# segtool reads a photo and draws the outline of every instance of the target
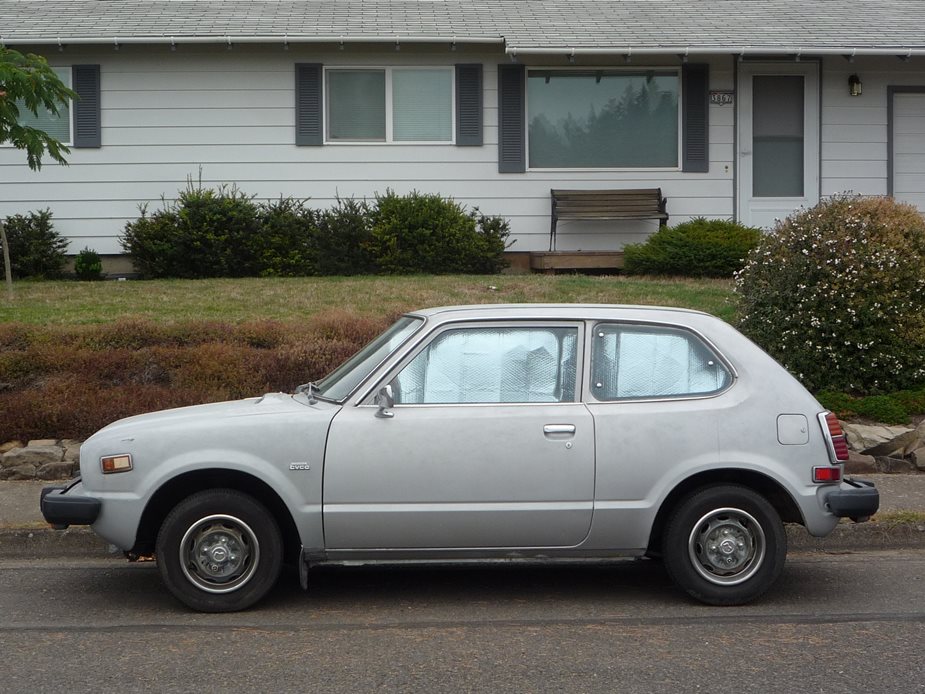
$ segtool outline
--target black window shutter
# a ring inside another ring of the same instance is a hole
[[[707,172],[709,168],[709,140],[708,136],[709,126],[709,67],[705,64],[690,64],[683,66],[682,73],[683,86],[682,131],[683,152],[682,159],[682,170],[690,172]]]
[[[74,148],[101,148],[100,65],[73,65],[72,70],[72,80],[73,90],[78,94],[79,98],[73,102],[74,119],[74,131],[72,141]]]
[[[483,142],[482,128],[483,120],[483,114],[482,64],[457,64],[456,69],[456,112],[456,146],[481,146]]]
[[[300,146],[319,146],[323,144],[323,101],[322,78],[322,65],[315,63],[297,63],[295,67],[296,119],[296,134],[295,145]]]
[[[499,65],[499,132],[498,136],[499,148],[499,173],[521,173],[525,171],[526,165],[525,138],[525,66],[517,64]]]

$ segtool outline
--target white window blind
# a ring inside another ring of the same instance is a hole
[[[327,73],[328,83],[329,117],[329,139],[334,140],[361,141],[385,141],[386,129],[385,86],[385,70],[332,70]]]
[[[37,115],[28,110],[22,102],[16,102],[20,112],[18,122],[22,125],[39,129],[61,142],[67,144],[71,143],[71,113],[70,104],[59,104],[59,112],[56,116],[43,107],[39,107]],[[71,70],[67,68],[53,68],[58,77],[67,87],[71,88]]]
[[[452,74],[450,70],[424,69],[396,69],[392,71],[393,137],[394,141],[450,141],[452,137]]]

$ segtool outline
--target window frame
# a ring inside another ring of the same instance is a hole
[[[710,399],[721,396],[730,390],[738,380],[738,373],[731,362],[710,339],[695,329],[682,325],[652,321],[599,320],[592,323],[585,357],[588,367],[583,386],[587,391],[585,402],[595,404],[625,404],[655,402],[682,401]],[[657,395],[608,399],[597,398],[593,384],[594,368],[594,344],[597,331],[603,326],[615,326],[621,328],[644,328],[666,329],[687,335],[711,353],[729,374],[728,382],[720,389],[706,393],[676,394],[661,396]]]
[[[681,172],[684,158],[683,126],[684,82],[681,66],[647,66],[595,66],[591,67],[531,66],[525,70],[524,81],[524,153],[527,172],[554,173],[619,172]],[[638,74],[650,70],[675,73],[678,85],[677,100],[677,162],[675,166],[661,167],[628,167],[624,166],[604,167],[533,167],[530,161],[530,111],[529,82],[531,73],[543,72],[574,73],[586,73],[590,71],[602,71],[612,73]]]
[[[73,89],[73,66],[49,65],[55,72],[68,89]],[[60,142],[67,147],[73,147],[74,133],[74,100],[68,100],[68,139]],[[14,148],[13,144],[8,142],[0,142],[0,148]]]
[[[365,146],[402,146],[437,145],[456,146],[457,111],[456,71],[454,66],[438,65],[336,65],[332,66],[324,65],[322,79],[322,90],[324,102],[324,145]],[[394,70],[424,70],[443,71],[449,73],[450,83],[450,137],[446,140],[394,140],[393,97],[393,82],[392,75]],[[329,73],[340,71],[377,71],[385,73],[385,139],[358,139],[354,140],[332,139],[330,135],[331,115],[331,102]]]
[[[576,342],[575,389],[573,400],[553,402],[524,402],[450,403],[395,403],[395,408],[472,407],[558,407],[579,405],[585,402],[585,380],[584,370],[586,351],[586,322],[580,319],[570,320],[509,320],[483,320],[456,321],[442,325],[427,334],[377,381],[376,386],[363,397],[358,404],[362,406],[377,406],[374,401],[376,393],[384,386],[392,383],[397,376],[420,354],[444,333],[461,329],[502,329],[507,328],[538,329],[570,329],[576,331]]]

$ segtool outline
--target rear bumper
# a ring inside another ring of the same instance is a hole
[[[80,486],[81,482],[78,478],[65,486],[47,486],[42,489],[40,500],[41,512],[46,521],[56,529],[65,529],[71,525],[92,525],[99,515],[101,507],[101,500],[74,492],[76,488]]]
[[[826,496],[826,505],[833,515],[840,517],[847,517],[858,522],[865,521],[879,509],[879,493],[874,484],[869,481],[850,478],[845,478],[840,489],[832,492]]]

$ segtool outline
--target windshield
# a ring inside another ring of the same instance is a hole
[[[423,319],[403,315],[398,321],[327,376],[316,384],[317,388],[314,392],[320,397],[336,401],[342,401],[394,350],[400,345],[423,324]]]

